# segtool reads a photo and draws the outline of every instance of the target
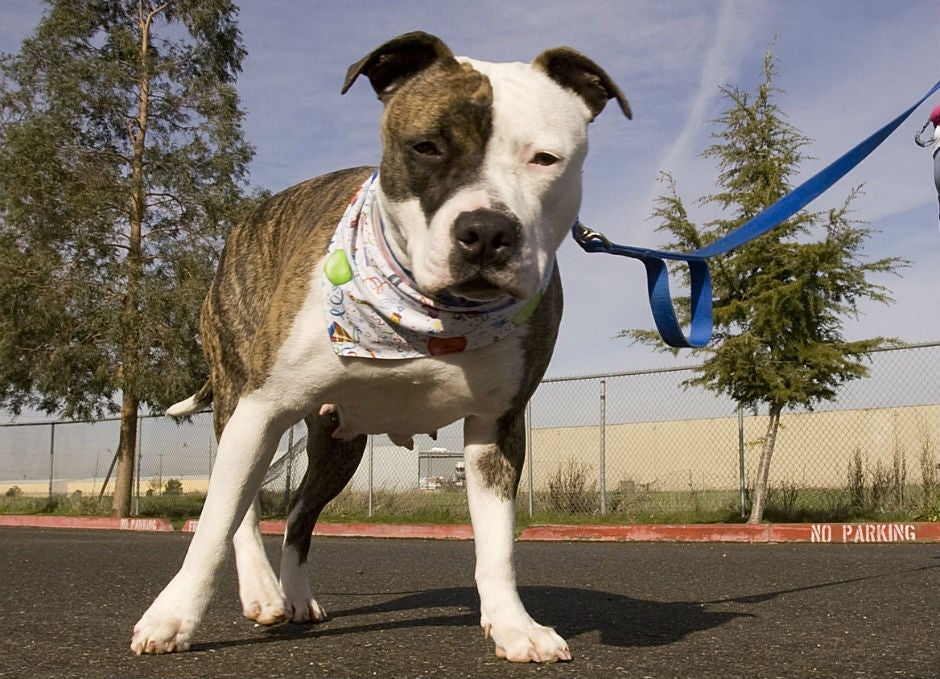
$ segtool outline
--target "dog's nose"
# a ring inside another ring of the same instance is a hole
[[[491,266],[505,264],[517,246],[519,226],[515,220],[504,214],[490,210],[476,210],[460,214],[454,222],[454,235],[459,250],[466,261],[477,263],[481,266]]]

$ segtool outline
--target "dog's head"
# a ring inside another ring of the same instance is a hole
[[[418,32],[392,39],[350,67],[343,89],[344,94],[360,74],[366,75],[385,107],[382,124],[383,155],[380,170],[383,217],[390,246],[424,293],[433,296],[445,294],[473,301],[488,301],[504,295],[526,300],[537,292],[564,237],[578,216],[581,197],[581,167],[587,151],[587,126],[612,98],[617,100],[623,113],[630,118],[630,108],[622,92],[603,70],[579,52],[563,47],[546,50],[530,64],[481,62],[455,56],[437,37]]]

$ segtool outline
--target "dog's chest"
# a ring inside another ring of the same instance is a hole
[[[392,434],[404,437],[421,433],[430,433],[459,419],[474,415],[498,417],[511,408],[518,394],[525,371],[522,342],[527,330],[523,328],[496,343],[471,351],[436,357],[404,359],[343,358],[334,352],[325,324],[320,291],[322,265],[318,265],[311,276],[309,294],[294,319],[291,330],[277,354],[277,359],[262,389],[272,398],[291,410],[303,410],[315,406],[331,406],[339,419],[338,435],[349,437],[361,434]]]
[[[509,409],[519,388],[519,371],[513,361],[505,360],[507,355],[484,349],[465,354],[464,360],[414,359],[403,361],[381,361],[366,359],[342,359],[342,372],[330,374],[329,384],[323,395],[326,409],[335,413],[338,421],[336,436],[346,438],[360,434],[388,433],[397,443],[405,444],[413,434],[431,433],[459,419],[471,416],[497,417]]]

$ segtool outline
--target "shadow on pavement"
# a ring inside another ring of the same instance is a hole
[[[529,612],[536,620],[552,626],[567,640],[588,633],[599,632],[601,644],[623,648],[661,646],[678,642],[690,634],[719,627],[736,618],[753,616],[750,612],[709,610],[710,605],[726,603],[760,604],[789,593],[813,590],[879,578],[890,574],[877,574],[712,601],[694,602],[667,602],[638,599],[591,589],[544,586],[522,586],[518,590]],[[334,593],[328,596],[343,598],[382,597],[387,601],[331,611],[327,624],[309,625],[284,624],[265,629],[263,637],[195,644],[192,650],[205,650],[262,643],[283,638],[330,637],[387,630],[429,627],[475,627],[479,621],[479,603],[476,591],[472,586],[412,592],[359,594]],[[911,572],[940,568],[939,564],[912,569]]]
[[[601,644],[620,647],[658,646],[674,643],[691,633],[711,629],[748,614],[728,611],[715,612],[698,602],[663,602],[642,600],[596,590],[545,586],[522,586],[519,591],[524,604],[535,619],[553,626],[565,638],[572,639],[589,632],[599,632]],[[384,630],[429,627],[475,627],[479,624],[478,599],[475,589],[468,587],[382,595],[394,597],[381,603],[331,611],[330,620],[326,625],[281,625],[267,629],[265,638],[327,637]],[[229,643],[197,644],[194,650],[242,645],[246,639]],[[395,615],[406,612],[414,613],[405,619]],[[257,643],[264,638],[246,643]]]

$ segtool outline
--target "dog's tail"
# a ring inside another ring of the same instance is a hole
[[[194,394],[188,398],[169,407],[166,411],[166,415],[174,417],[183,417],[197,413],[205,409],[212,403],[213,397],[213,393],[211,382],[207,380],[201,388]]]

